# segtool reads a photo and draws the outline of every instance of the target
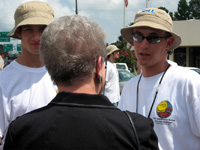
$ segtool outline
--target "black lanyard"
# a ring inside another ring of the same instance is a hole
[[[152,110],[153,107],[158,93],[159,89],[160,86],[163,78],[165,74],[170,66],[170,63],[167,67],[160,80],[157,88],[156,91],[153,102],[152,103],[148,116],[148,119],[150,117]],[[138,113],[138,101],[139,97],[138,99],[139,95],[139,84],[142,76],[142,72],[141,74],[137,84],[137,97],[136,101],[137,99],[136,104],[136,113]]]

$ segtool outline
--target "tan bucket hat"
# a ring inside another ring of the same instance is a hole
[[[125,40],[131,44],[133,45],[133,36],[132,38],[133,28],[136,27],[148,27],[165,31],[171,33],[172,36],[174,36],[174,42],[172,46],[169,50],[171,50],[177,48],[181,43],[181,37],[177,34],[172,31],[173,25],[172,19],[171,18],[169,14],[168,14],[163,10],[155,8],[146,8],[146,9],[138,11],[135,17],[134,24],[128,27],[124,28],[121,29],[121,33]]]
[[[111,54],[116,51],[120,51],[119,50],[115,45],[110,45],[106,47],[107,55],[107,56]]]
[[[14,17],[15,21],[15,26],[9,34],[8,32],[8,36],[15,38],[19,38],[15,33],[16,29],[21,26],[26,25],[47,25],[53,21],[54,21],[54,12],[51,6],[48,4],[44,2],[38,1],[33,1],[29,2],[22,4],[16,9]]]

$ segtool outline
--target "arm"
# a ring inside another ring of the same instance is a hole
[[[129,111],[129,115],[130,114],[135,126],[137,134],[138,134],[139,141],[140,143],[141,149],[155,150],[159,150],[158,145],[158,139],[156,134],[153,128],[154,126],[152,119],[148,118],[145,117],[139,114],[135,113],[130,113]]]
[[[13,141],[10,131],[10,127],[9,127],[5,140],[4,146],[4,150],[10,150],[14,149]]]

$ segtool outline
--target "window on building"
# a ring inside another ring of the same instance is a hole
[[[186,48],[179,48],[175,50],[174,51],[174,61],[180,66],[186,66]]]

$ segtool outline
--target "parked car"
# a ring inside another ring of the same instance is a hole
[[[130,72],[130,71],[126,63],[116,63],[116,67],[117,69],[121,69],[126,70]]]
[[[185,67],[183,68],[189,69],[195,71],[199,74],[200,74],[200,69],[196,67]]]
[[[135,77],[135,75],[128,71],[123,69],[118,69],[119,78],[120,92],[121,93],[124,86],[127,81],[134,77]]]

